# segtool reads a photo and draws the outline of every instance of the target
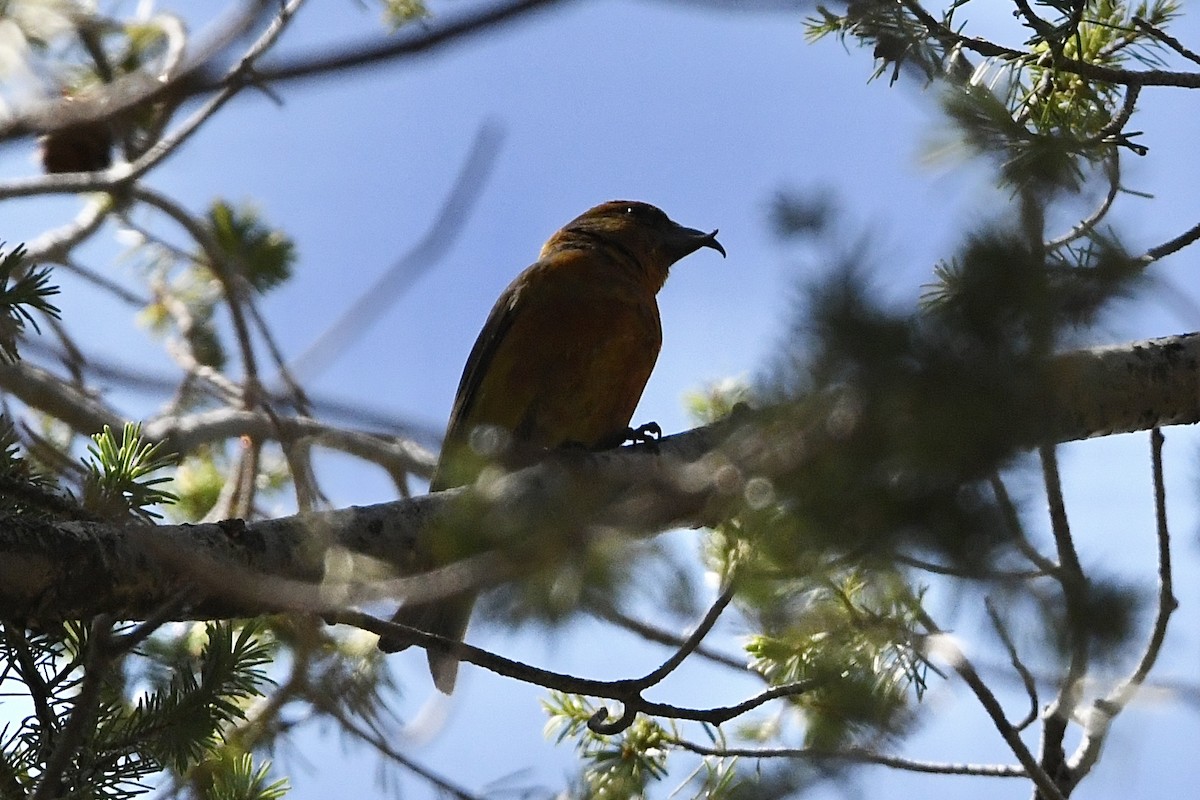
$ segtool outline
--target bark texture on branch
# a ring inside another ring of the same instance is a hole
[[[1058,357],[1055,374],[1058,401],[1056,427],[1061,442],[1099,436],[1148,430],[1152,428],[1200,422],[1200,332],[1066,353]]]
[[[582,547],[599,535],[649,536],[671,528],[709,524],[722,517],[722,508],[741,498],[749,481],[803,469],[807,454],[838,443],[836,426],[812,425],[806,430],[788,430],[770,422],[769,412],[743,412],[730,420],[666,438],[654,446],[636,446],[600,453],[555,453],[537,465],[505,475],[469,493],[458,490],[398,501],[246,523],[236,520],[206,525],[119,526],[94,522],[60,522],[14,517],[0,521],[0,618],[50,621],[86,617],[105,612],[129,619],[145,618],[192,586],[194,598],[176,614],[182,619],[248,616],[288,609],[316,611],[387,594],[356,591],[386,573],[343,568],[346,563],[381,562],[395,575],[413,575],[415,555],[435,516],[461,505],[460,495],[472,505],[454,521],[467,535],[480,531],[513,550],[454,578],[477,587],[504,580],[529,569],[540,541],[534,531],[550,529],[565,548]],[[1064,354],[1055,368],[1057,407],[1051,410],[1060,442],[1200,421],[1200,333]],[[439,589],[414,583],[400,586],[389,594],[438,596]],[[288,593],[292,583],[313,589],[315,599]]]

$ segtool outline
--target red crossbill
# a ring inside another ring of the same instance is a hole
[[[482,425],[501,430],[523,448],[581,447],[595,449],[617,446],[629,438],[629,423],[657,358],[663,338],[656,298],[673,264],[703,246],[725,253],[715,234],[680,226],[655,206],[640,202],[614,201],[592,208],[555,233],[542,248],[538,259],[505,289],[493,308],[469,356],[457,392],[431,492],[472,483],[488,460],[471,446],[471,434]],[[401,608],[394,620],[454,640],[462,640],[476,596],[470,593]],[[458,662],[453,655],[429,647],[428,660],[436,687],[449,695],[456,681]],[[388,652],[406,648],[412,642],[385,636],[378,646]]]

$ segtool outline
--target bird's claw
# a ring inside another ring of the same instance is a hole
[[[637,444],[655,445],[662,437],[663,433],[660,425],[656,421],[643,424],[636,428],[628,428],[625,435],[625,440]]]

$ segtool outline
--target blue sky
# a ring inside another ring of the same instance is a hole
[[[266,218],[295,237],[300,255],[295,280],[269,297],[263,308],[292,356],[300,352],[427,230],[482,123],[501,125],[505,138],[494,171],[452,248],[309,388],[391,413],[437,434],[445,422],[464,359],[495,297],[556,228],[593,204],[616,197],[651,201],[688,226],[720,229],[728,260],[699,254],[678,265],[660,297],[666,343],[635,420],[658,420],[669,433],[689,427],[681,398],[710,381],[756,374],[784,334],[797,283],[821,272],[812,251],[775,242],[765,219],[772,193],[783,188],[832,190],[840,203],[839,228],[847,248],[867,236],[880,290],[899,301],[914,301],[937,259],[948,256],[965,226],[998,216],[1007,202],[980,170],[952,157],[929,158],[947,134],[933,95],[910,81],[868,83],[871,55],[829,41],[806,45],[799,11],[726,12],[679,2],[574,2],[489,35],[412,60],[280,90],[284,105],[247,91],[148,181],[198,212],[218,197],[255,202]],[[544,741],[538,692],[465,666],[441,735],[410,752],[475,791],[501,780],[559,786],[574,763],[569,750]],[[1151,579],[1148,453],[1144,437],[1119,437],[1066,448],[1067,493],[1088,561],[1147,584]],[[1182,90],[1146,90],[1139,119],[1152,154],[1127,166],[1126,184],[1156,194],[1156,200],[1122,199],[1118,218],[1135,249],[1167,240],[1195,222],[1200,163],[1194,156],[1197,119]],[[1147,701],[1117,723],[1105,763],[1081,790],[1096,798],[1183,794],[1200,778],[1191,750],[1200,732],[1200,713]],[[654,666],[665,653],[585,622],[548,640],[536,632],[472,631],[474,643],[562,670],[606,678],[635,674]],[[1164,675],[1196,675],[1194,443],[1189,431],[1168,431],[1182,607],[1175,619]],[[904,748],[914,758],[1010,761],[977,705],[956,686],[932,692],[936,720]],[[1187,252],[1154,268],[1169,281],[1111,319],[1094,340],[1109,343],[1200,328],[1200,317],[1176,299],[1197,297],[1193,255]],[[98,353],[168,369],[168,363],[117,306],[109,310],[64,276],[66,322]],[[375,795],[373,757],[347,755],[331,741],[307,736],[301,749],[313,772],[285,759],[298,799]],[[379,30],[375,10],[346,0],[310,3],[286,36],[280,52],[296,52]],[[875,768],[861,773],[864,793],[1027,797],[1025,783],[903,775]],[[386,476],[331,458],[322,466],[322,484],[336,505],[383,501],[393,496]],[[3,239],[21,241],[73,213],[79,201],[6,203]],[[663,697],[734,700],[754,688],[712,667],[688,674]],[[409,690],[400,713],[415,714],[431,691],[418,653],[396,656]],[[29,151],[0,150],[0,178],[30,173]],[[145,398],[112,396],[133,414],[153,412]],[[977,618],[946,613],[969,641]],[[1175,30],[1185,41],[1200,42],[1195,19]],[[695,534],[671,534],[672,546],[690,553]],[[430,797],[425,786],[409,781],[405,798]],[[996,15],[991,30],[1007,33],[1005,15]],[[207,3],[184,5],[199,21]],[[96,246],[96,258],[108,258],[112,246]],[[1013,715],[1024,713],[1013,685]]]

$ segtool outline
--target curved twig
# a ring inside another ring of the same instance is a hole
[[[1151,433],[1151,448],[1155,506],[1158,565],[1158,591],[1156,615],[1146,647],[1131,674],[1106,696],[1093,702],[1091,718],[1072,761],[1073,769],[1080,779],[1088,773],[1099,759],[1100,752],[1112,721],[1128,704],[1143,685],[1156,662],[1164,642],[1170,617],[1179,605],[1174,595],[1169,527],[1167,523],[1166,494],[1162,455],[1164,437],[1157,427]]]
[[[364,331],[376,322],[384,311],[401,297],[412,283],[443,257],[471,214],[496,163],[503,137],[503,130],[496,122],[486,121],[477,131],[468,154],[432,224],[421,239],[378,278],[322,333],[298,356],[290,362],[290,371],[304,380],[310,379],[324,370]]]
[[[1011,636],[995,608],[991,598],[987,597],[985,601],[985,607],[994,629],[1001,640],[1009,656],[1011,666],[1020,678],[1023,686],[1030,701],[1030,709],[1024,718],[1013,726],[1016,730],[1023,731],[1037,719],[1039,711],[1039,702],[1036,682],[1032,674],[1021,659]]]
[[[382,635],[401,635],[422,647],[442,649],[459,659],[504,676],[565,693],[583,695],[617,701],[623,705],[622,715],[615,722],[605,723],[607,711],[603,709],[587,724],[596,733],[616,733],[631,725],[639,712],[667,718],[696,721],[719,725],[775,699],[801,694],[815,688],[817,681],[804,681],[770,688],[740,703],[730,706],[700,709],[649,701],[642,697],[642,679],[607,681],[589,679],[543,669],[509,659],[462,642],[427,633],[418,629],[385,621],[356,610],[340,610],[323,615],[331,622],[347,624]]]

